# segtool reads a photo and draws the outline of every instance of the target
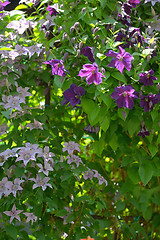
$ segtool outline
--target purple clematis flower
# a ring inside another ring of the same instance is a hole
[[[157,77],[153,76],[154,72],[152,69],[150,70],[147,72],[146,72],[139,74],[140,80],[139,81],[140,83],[144,83],[145,86],[152,85],[153,87],[153,80],[157,80]]]
[[[52,73],[53,75],[57,75],[65,77],[66,76],[66,72],[70,73],[65,69],[65,68],[63,64],[63,61],[61,60],[55,59],[51,59],[53,60],[46,61],[43,63],[51,65],[52,69]]]
[[[119,53],[115,52],[111,50],[109,50],[109,52],[105,54],[106,56],[110,57],[114,57],[109,64],[108,67],[112,67],[117,68],[123,75],[123,71],[124,67],[129,71],[131,70],[131,61],[133,58],[128,52],[124,52],[126,51],[121,47],[119,45]]]
[[[133,98],[138,98],[138,94],[131,85],[126,85],[128,86],[124,86],[116,87],[115,89],[115,93],[114,91],[111,95],[112,98],[116,99],[116,102],[118,106],[118,108],[125,107],[131,109],[133,108],[134,104],[132,97]]]
[[[142,126],[137,136],[142,136],[140,137],[145,138],[145,136],[149,136],[150,134],[150,133],[146,128],[145,126]]]
[[[128,15],[132,14],[131,13],[132,5],[128,3],[124,3],[122,7],[123,11]]]
[[[83,69],[80,70],[78,76],[82,77],[86,77],[86,80],[89,85],[93,83],[97,85],[99,85],[102,81],[102,77],[106,77],[100,72],[98,72],[98,65],[95,63],[91,64],[87,64],[83,65]]]
[[[68,106],[72,105],[73,107],[77,105],[77,104],[81,104],[81,96],[85,94],[85,91],[83,87],[79,87],[75,84],[71,84],[70,88],[64,91],[63,96],[64,96],[64,100],[62,101],[62,105],[70,103],[69,104]]]
[[[89,61],[93,62],[91,63],[95,62],[94,54],[95,48],[92,47],[92,48],[88,46],[84,47],[81,49],[81,54],[83,54],[83,55],[88,57]]]
[[[24,210],[16,210],[16,208],[15,204],[14,204],[11,211],[6,211],[4,212],[6,215],[12,217],[10,218],[10,222],[11,224],[14,218],[15,218],[20,221],[21,221],[20,216],[17,214],[19,214]]]
[[[48,12],[49,10],[49,13],[52,17],[54,15],[55,17],[58,13],[59,15],[59,13],[55,8],[48,5],[47,10]]]
[[[138,5],[140,2],[140,0],[130,0],[127,2],[131,5],[132,5],[133,8],[135,8],[137,4]]]
[[[146,111],[144,112],[152,110],[155,104],[157,104],[159,102],[156,95],[154,95],[156,94],[152,95],[144,96],[146,95],[141,96],[140,101],[140,107],[144,107],[144,111]]]
[[[11,3],[7,0],[4,2],[0,1],[0,11],[3,11],[5,6],[6,6]]]

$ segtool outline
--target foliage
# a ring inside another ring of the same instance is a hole
[[[144,1],[132,0],[125,1],[107,0],[58,0],[42,0],[40,1],[21,1],[14,11],[5,11],[5,1],[0,2],[0,52],[1,56],[0,79],[0,136],[0,202],[1,214],[0,219],[1,231],[0,239],[35,239],[39,240],[62,239],[160,239],[160,204],[159,195],[160,191],[159,180],[160,172],[159,149],[160,113],[159,109],[160,93],[160,66],[159,25],[160,3],[148,0]]]

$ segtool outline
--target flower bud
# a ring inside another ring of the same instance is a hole
[[[79,48],[77,51],[77,56],[80,57],[80,52],[81,52]]]
[[[61,25],[58,29],[58,34],[62,31],[62,27]]]
[[[99,27],[97,27],[93,30],[93,34],[95,34],[99,29]]]
[[[64,31],[62,39],[65,40],[67,37],[67,33],[65,32]]]
[[[81,13],[84,13],[86,10],[85,6],[83,9],[82,7]]]
[[[95,39],[99,39],[100,37],[100,35],[97,35],[93,38]]]
[[[102,66],[101,71],[103,75],[105,74],[105,70]]]
[[[73,25],[70,29],[70,33],[72,33],[74,30],[75,29]]]
[[[74,28],[77,28],[79,26],[79,22],[77,22],[74,24]]]
[[[68,52],[66,52],[63,57],[63,61],[65,61],[68,57],[69,53],[68,55]]]
[[[83,46],[83,42],[80,42],[79,44],[79,48],[80,50]]]
[[[71,44],[75,41],[75,37],[74,36],[71,40]]]

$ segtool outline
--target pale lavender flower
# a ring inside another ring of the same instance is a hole
[[[32,131],[34,129],[39,129],[43,130],[43,126],[42,128],[43,123],[40,122],[35,120],[34,118],[34,123],[30,123],[25,126],[25,127],[29,127],[30,131]]]
[[[72,156],[67,156],[66,159],[68,159],[67,162],[68,164],[75,163],[77,166],[78,168],[80,163],[83,164],[83,163],[80,157],[75,155],[70,155]]]
[[[10,191],[7,186],[8,180],[8,179],[9,178],[5,177],[0,181],[0,199],[1,199],[3,195],[8,196],[10,193]]]
[[[28,53],[30,58],[31,58],[35,53],[39,56],[42,51],[41,46],[42,48],[42,44],[36,43],[37,44],[27,47],[26,49]]]
[[[37,220],[37,216],[36,216],[32,213],[24,212],[26,213],[22,213],[27,217],[26,222],[27,224],[29,221],[33,222],[30,224],[34,224],[32,223],[38,221]]]
[[[39,174],[38,175],[37,173],[36,178],[37,179],[33,178],[28,179],[35,182],[34,186],[33,184],[33,189],[37,188],[38,187],[42,187],[42,190],[45,191],[45,190],[47,187],[47,186],[51,188],[52,188],[52,185],[50,183],[46,183],[51,179],[48,177],[44,177],[43,180]]]
[[[37,145],[39,144],[35,144],[25,143],[26,148],[29,148],[32,153],[42,154],[42,149]]]
[[[27,48],[25,47],[20,46],[22,45],[16,44],[15,49],[15,50],[20,56],[23,55],[27,55]]]
[[[7,124],[5,123],[1,125],[0,128],[0,136],[6,133],[6,132],[8,128]]]
[[[26,166],[30,160],[35,161],[36,161],[35,154],[35,152],[31,151],[32,150],[28,147],[22,147],[20,151],[18,153],[19,156],[16,160],[16,162],[21,161],[23,161],[24,165]]]
[[[94,176],[94,172],[88,168],[88,171],[84,172],[83,173],[83,177],[86,181],[89,177],[90,180],[92,180]]]
[[[2,99],[4,103],[0,103],[0,104],[4,106],[5,109],[10,109],[10,110],[12,114],[13,109],[15,109],[19,111],[22,111],[22,109],[20,105],[20,103],[25,103],[25,99],[18,96],[13,96],[11,95],[7,96],[3,95],[2,98]]]
[[[19,214],[24,210],[16,210],[16,208],[15,204],[14,204],[11,211],[5,211],[4,214],[8,215],[6,216],[11,216],[10,220],[10,224],[12,222],[14,218],[15,218],[20,221],[21,221],[20,216],[17,214]]]
[[[17,153],[16,153],[19,148],[14,148],[11,150],[12,149],[8,149],[0,153],[0,166],[2,166],[6,160],[10,157],[18,156]]]
[[[51,158],[55,156],[55,154],[54,153],[49,151],[49,147],[47,146],[45,146],[42,152],[40,154],[39,153],[37,157],[43,157],[45,161],[50,162],[54,163],[53,162],[53,158]]]
[[[40,169],[39,168],[38,172],[43,172],[47,177],[49,173],[49,171],[53,171],[53,169],[50,164],[46,161],[44,161],[44,168],[43,165],[38,163],[37,165]]]
[[[143,3],[152,2],[150,3],[154,6],[157,2],[160,2],[160,0],[145,0],[145,2]]]
[[[80,152],[80,147],[79,149],[80,145],[79,144],[74,142],[75,141],[69,141],[68,143],[66,142],[63,144],[65,147],[64,146],[62,150],[63,152],[68,151],[68,154],[72,155],[75,149],[76,150],[79,152]]]
[[[32,96],[32,95],[29,91],[28,93],[29,88],[27,87],[23,88],[20,86],[21,87],[17,87],[17,89],[16,89],[19,94],[19,97],[23,97],[24,98],[28,96]]]
[[[18,190],[23,190],[23,188],[19,185],[25,181],[23,180],[18,179],[20,178],[16,178],[15,180],[14,178],[14,183],[11,184],[11,182],[7,184],[7,188],[8,186],[10,190],[10,193],[13,193],[13,196],[16,197],[16,194]]]
[[[27,29],[31,27],[34,28],[36,25],[36,23],[29,21],[27,21],[27,20],[23,18],[19,20],[14,20],[7,25],[6,28],[11,28],[16,30],[18,32],[16,33],[23,34],[26,30]]]
[[[18,58],[19,54],[17,51],[13,50],[11,50],[10,52],[9,50],[8,57],[12,59],[10,60],[15,60],[17,56]]]

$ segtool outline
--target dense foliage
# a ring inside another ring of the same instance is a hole
[[[32,0],[20,1],[18,6],[13,11],[9,0],[2,0],[0,4],[0,85],[0,174],[0,207],[1,211],[0,220],[0,239],[6,240],[15,239],[51,240],[68,239],[78,240],[83,239],[160,239],[160,161],[159,157],[160,131],[160,112],[159,108],[160,94],[160,65],[159,61],[160,53],[159,37],[160,25],[160,0],[154,0],[63,0]]]

